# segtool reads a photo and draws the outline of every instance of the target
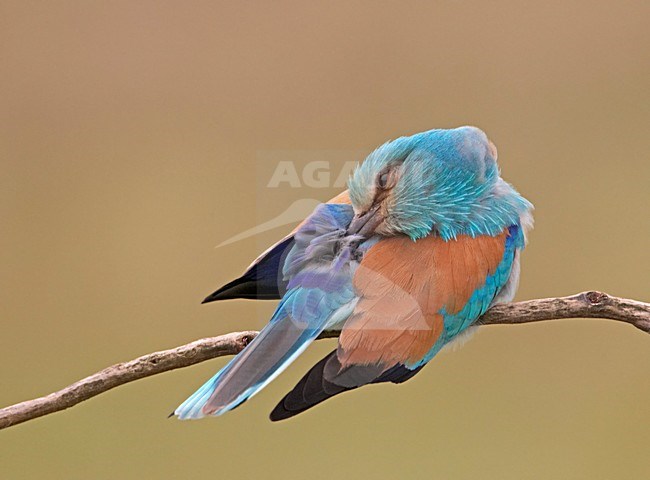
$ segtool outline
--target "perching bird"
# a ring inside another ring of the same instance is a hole
[[[411,378],[444,347],[466,332],[492,304],[511,301],[518,285],[520,252],[525,247],[527,231],[532,227],[532,205],[499,176],[496,148],[481,130],[472,126],[448,130],[433,130],[388,142],[370,154],[349,178],[348,190],[317,209],[292,233],[256,259],[243,276],[212,293],[204,302],[236,298],[281,299],[273,316],[257,337],[222,369],[173,412],[179,419],[195,419],[210,415],[220,415],[239,406],[273,380],[325,330],[341,330],[337,348],[315,365],[277,405],[269,417],[274,421],[292,417],[333,396],[367,384],[385,382],[401,383]]]

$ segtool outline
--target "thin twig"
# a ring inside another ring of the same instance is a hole
[[[192,365],[214,358],[239,353],[258,333],[254,331],[245,331],[204,339],[171,349],[152,353],[128,362],[116,364],[49,395],[10,406],[0,410],[0,429],[5,428],[65,409],[121,385],[149,376]],[[480,325],[519,324],[548,320],[575,318],[604,318],[628,323],[650,334],[650,304],[642,302],[610,296],[604,293],[591,291],[567,297],[540,299],[494,306],[479,321]],[[320,338],[338,337],[338,332],[325,332]]]

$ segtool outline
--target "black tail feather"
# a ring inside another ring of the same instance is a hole
[[[336,355],[338,351],[334,350],[315,365],[309,371],[298,383],[276,406],[270,415],[271,422],[287,419],[305,411],[330,398],[341,393],[358,388],[358,386],[341,386],[331,382],[324,378],[324,372],[326,368],[329,370],[336,367],[341,368]],[[401,383],[411,378],[421,370],[422,366],[412,370],[403,365],[397,365],[385,371],[369,383],[381,383],[386,382]]]
[[[322,402],[331,397],[343,392],[352,388],[341,387],[327,381],[323,376],[325,365],[329,359],[336,355],[336,349],[320,361],[319,361],[277,405],[271,413],[269,418],[273,421],[277,421],[289,418],[298,414]]]

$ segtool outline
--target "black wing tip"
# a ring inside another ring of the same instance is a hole
[[[232,299],[243,298],[247,298],[243,296],[237,294],[239,293],[236,288],[240,285],[242,279],[238,279],[221,287],[203,299],[202,304],[210,303],[215,301]]]
[[[269,294],[259,293],[254,293],[250,294],[246,293],[238,293],[232,294],[229,292],[220,290],[206,297],[201,303],[202,304],[225,300],[233,300],[237,299],[250,300],[277,300],[281,298],[281,297],[274,293]]]
[[[311,368],[291,391],[278,403],[269,416],[272,422],[284,420],[305,412],[326,400],[341,393],[355,389],[364,384],[390,382],[398,384],[406,381],[418,373],[424,365],[418,367],[412,370],[404,365],[399,364],[387,370],[373,380],[364,382],[360,384],[340,385],[329,382],[325,377],[325,370],[331,367],[335,370],[340,370],[341,366],[336,355],[338,350],[334,350]]]
[[[226,284],[205,298],[201,303],[204,304],[220,300],[237,299],[279,300],[283,296],[285,287],[284,282],[279,276],[282,270],[286,250],[293,242],[293,236],[289,236],[277,244],[259,260],[255,263],[240,277]]]
[[[270,414],[269,417],[271,422],[275,422],[283,420],[290,418],[293,414],[287,410],[282,407],[279,403]]]
[[[336,350],[334,350],[312,367],[301,379],[290,392],[286,394],[269,415],[270,420],[273,422],[284,420],[302,413],[310,409],[331,397],[349,389],[329,384],[323,377],[325,365],[329,360],[336,357]]]
[[[209,295],[200,303],[203,304],[223,300],[239,299],[260,300],[277,300],[281,298],[282,294],[276,284],[267,284],[259,283],[246,277],[241,277],[225,285]]]
[[[288,409],[285,404],[285,400],[289,394],[287,394],[275,407],[271,413],[270,412],[269,418],[272,422],[276,422],[288,419],[292,417],[301,413],[310,408],[311,405],[308,405],[304,408],[293,410]]]
[[[242,282],[242,277],[235,280],[224,285],[203,299],[202,303],[200,304],[204,304],[220,300],[239,298],[236,291]]]
[[[218,291],[211,294],[204,298],[201,302],[201,304],[204,304],[212,302],[219,300],[219,296],[218,295],[219,291]]]

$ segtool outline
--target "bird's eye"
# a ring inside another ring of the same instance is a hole
[[[385,189],[388,183],[388,181],[389,175],[387,171],[379,176],[377,182],[378,186],[382,189]]]

